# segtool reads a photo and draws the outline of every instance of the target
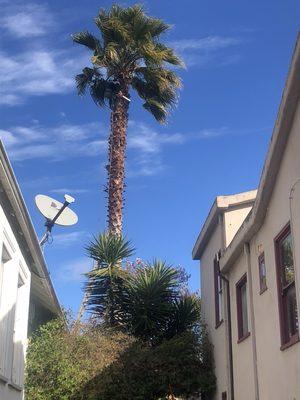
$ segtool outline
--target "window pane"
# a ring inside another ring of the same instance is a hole
[[[298,332],[298,320],[297,309],[296,294],[295,285],[291,285],[288,289],[286,293],[286,311],[288,330],[289,337],[293,336],[294,334]]]
[[[247,295],[246,284],[245,284],[240,288],[241,294],[241,298],[242,316],[242,334],[243,336],[248,333],[248,322],[247,303]]]
[[[292,240],[290,232],[281,242],[280,245],[281,249],[281,265],[282,271],[283,285],[285,286],[289,284],[294,281],[294,271],[292,245]]]
[[[265,260],[263,256],[259,261],[259,268],[260,286],[260,290],[262,290],[266,289],[267,285],[266,284],[266,269]]]

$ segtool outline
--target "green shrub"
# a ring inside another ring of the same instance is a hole
[[[207,336],[204,329],[201,333],[189,332],[169,339],[154,347],[125,334],[88,325],[78,333],[69,332],[62,321],[55,320],[42,327],[36,335],[31,339],[28,350],[27,363],[26,392],[26,400],[150,400],[165,399],[171,391],[176,397],[187,398],[200,392],[210,393],[214,389],[215,381],[213,366],[211,346],[207,340]]]
[[[42,327],[32,338],[29,343],[27,354],[26,381],[25,388],[27,400],[70,400],[79,390],[84,385],[101,371],[115,361],[121,352],[125,350],[133,341],[133,339],[124,334],[87,326],[83,327],[80,334],[70,332],[63,321],[59,320],[53,320]],[[86,397],[78,397],[83,400]]]

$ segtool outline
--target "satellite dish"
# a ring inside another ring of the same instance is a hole
[[[41,247],[48,241],[51,236],[51,230],[55,224],[63,226],[71,226],[77,223],[78,218],[74,211],[68,208],[67,207],[76,200],[74,198],[68,195],[64,196],[66,202],[62,203],[50,197],[45,195],[40,194],[35,197],[35,202],[38,209],[41,213],[46,219],[45,225],[46,227],[46,232],[40,242]]]
[[[49,220],[53,220],[60,210],[63,208],[64,204],[50,197],[45,195],[40,194],[35,197],[35,202],[37,207],[41,213],[45,218]],[[63,226],[70,226],[76,224],[78,220],[78,218],[74,211],[68,208],[64,208],[63,212],[61,213],[55,221],[55,224]]]

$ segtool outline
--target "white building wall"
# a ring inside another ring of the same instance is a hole
[[[18,244],[17,238],[15,237],[1,206],[0,207],[0,261],[2,257],[3,244],[9,256],[5,255],[5,262],[0,265],[1,270],[0,295],[0,400],[19,400],[23,398],[24,369],[26,348],[30,287],[31,276]]]

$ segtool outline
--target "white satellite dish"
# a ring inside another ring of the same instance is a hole
[[[46,219],[45,225],[47,229],[45,234],[40,242],[41,247],[48,240],[51,234],[51,230],[55,224],[63,226],[71,226],[77,223],[78,218],[74,211],[68,208],[69,204],[74,203],[75,199],[69,195],[65,195],[65,201],[66,202],[62,203],[50,197],[45,195],[40,194],[35,197],[35,202],[38,209],[41,213]]]
[[[35,197],[35,202],[37,207],[42,214],[46,219],[53,220],[59,211],[63,208],[64,204],[50,197],[45,195],[40,194]],[[73,225],[77,223],[78,219],[77,215],[69,208],[65,208],[61,214],[58,217],[55,222],[55,224],[63,226],[69,226]]]

